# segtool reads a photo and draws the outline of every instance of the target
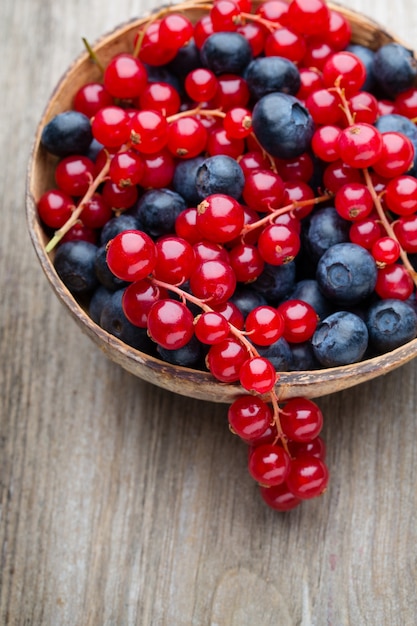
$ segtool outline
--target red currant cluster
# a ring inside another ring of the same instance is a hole
[[[103,82],[85,84],[74,96],[74,110],[90,119],[95,155],[72,153],[61,157],[55,171],[56,187],[44,193],[37,204],[42,223],[56,231],[46,250],[66,242],[82,240],[96,244],[99,231],[116,215],[127,213],[148,190],[171,189],[178,165],[202,155],[206,158],[224,155],[238,163],[243,182],[236,193],[211,189],[200,201],[177,212],[171,231],[159,237],[138,228],[127,228],[114,235],[107,245],[106,262],[112,274],[124,284],[123,311],[130,323],[145,330],[156,345],[168,351],[183,349],[195,337],[205,348],[205,365],[220,383],[239,383],[243,391],[228,409],[229,429],[249,445],[249,473],[261,486],[262,497],[273,509],[287,510],[325,491],[329,476],[325,461],[325,447],[320,435],[324,418],[317,404],[301,396],[282,403],[279,398],[279,373],[261,350],[283,338],[292,346],[310,341],[320,320],[312,305],[299,298],[285,299],[276,306],[259,304],[245,316],[231,300],[238,284],[253,284],[268,266],[284,266],[297,258],[302,247],[301,227],[316,205],[331,199],[339,216],[350,225],[350,240],[371,252],[379,270],[374,292],[381,298],[409,299],[417,278],[407,254],[417,252],[417,179],[408,173],[414,161],[414,143],[400,131],[381,132],[375,124],[380,116],[397,110],[409,119],[417,114],[417,90],[409,88],[391,100],[378,98],[363,88],[368,73],[364,61],[347,49],[351,35],[350,23],[322,0],[267,0],[253,9],[249,0],[216,0],[211,4],[195,2],[160,9],[138,30],[132,52],[117,54],[104,68],[91,50],[91,57],[103,70]],[[190,40],[199,54],[213,33],[239,33],[249,46],[251,58],[284,58],[296,66],[299,83],[294,96],[315,124],[308,150],[302,149],[289,159],[266,150],[261,134],[254,131],[255,88],[270,92],[268,81],[276,79],[263,74],[251,92],[242,72],[216,72],[218,49],[206,66],[190,63]],[[163,71],[183,53],[182,90],[163,78]],[[186,13],[195,6],[206,13],[194,25]],[[317,162],[323,173],[317,186],[311,184]],[[149,79],[154,70],[159,70],[158,78]]]

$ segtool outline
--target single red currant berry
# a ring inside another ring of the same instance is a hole
[[[246,81],[242,76],[231,74],[225,74],[217,77],[218,81],[218,90],[214,99],[210,104],[210,108],[220,108],[224,113],[234,107],[246,107],[250,99],[250,92]]]
[[[81,214],[81,218],[84,225],[89,228],[96,229],[102,228],[113,216],[113,211],[101,194],[95,193],[90,200],[87,201],[84,206]]]
[[[246,360],[248,355],[247,351],[237,339],[232,338],[228,338],[218,344],[212,345],[209,350],[206,359],[207,366],[212,375],[219,381],[229,383],[239,381],[239,374],[242,364]]]
[[[325,41],[333,50],[337,51],[344,50],[350,42],[351,38],[351,27],[348,21],[339,11],[330,9],[330,18],[328,28],[325,32],[322,33],[322,36]]]
[[[173,179],[175,171],[175,163],[171,153],[164,149],[157,153],[143,156],[144,170],[141,180],[141,186],[146,189],[151,188],[157,189],[167,187],[169,186]]]
[[[308,37],[308,44],[306,52],[302,61],[304,67],[313,67],[322,72],[327,60],[334,54],[334,50],[327,42],[323,40],[321,36]]]
[[[350,241],[370,250],[375,242],[382,236],[382,228],[377,218],[369,217],[352,224],[349,231],[349,235]]]
[[[156,261],[156,251],[155,244],[149,236],[141,231],[131,230],[127,230],[117,235],[109,242],[107,252],[107,263],[113,274],[122,280],[131,282],[140,280],[146,277],[153,271]]]
[[[326,162],[331,162],[339,159],[338,142],[339,136],[341,132],[341,128],[333,125],[325,125],[318,128],[314,133],[311,142],[311,146],[314,153],[317,157]]]
[[[266,34],[264,30],[261,25],[254,22],[247,22],[237,27],[237,32],[244,36],[250,44],[252,50],[252,54],[254,58],[258,56],[263,52],[265,43]]]
[[[201,49],[205,41],[210,35],[214,33],[214,28],[210,14],[206,14],[201,17],[196,23],[194,27],[194,40],[196,45],[198,49]]]
[[[336,193],[338,189],[347,183],[352,182],[359,183],[363,182],[362,175],[359,170],[348,165],[340,160],[338,160],[328,164],[323,173],[323,182],[326,189],[333,193]]]
[[[80,155],[71,155],[60,160],[55,169],[55,180],[59,188],[64,192],[71,196],[82,196],[87,192],[94,177],[94,163],[88,157]]]
[[[165,146],[168,140],[168,124],[165,117],[159,111],[145,110],[134,112],[130,120],[130,139],[132,147],[139,152],[145,154],[154,154],[161,151]]]
[[[178,13],[170,13],[161,19],[159,31],[161,40],[165,42],[169,42],[170,47],[178,49],[187,44],[193,36],[193,26],[191,21],[185,15]]]
[[[249,459],[248,468],[249,472],[253,479],[263,486],[268,487],[281,485],[286,479],[289,473],[290,467],[290,458],[288,453],[280,445],[265,444],[256,447],[252,450]]]
[[[139,184],[141,180],[144,170],[144,163],[140,156],[130,149],[126,151],[117,153],[112,158],[110,163],[109,174],[110,180],[120,187],[126,187]]]
[[[399,94],[395,98],[395,107],[397,113],[406,117],[410,119],[414,119],[417,115],[417,89],[413,87]]]
[[[296,256],[300,250],[301,244],[299,235],[292,229],[285,225],[275,224],[271,224],[264,229],[261,234],[258,241],[258,248],[261,255],[265,262],[271,265],[282,265],[292,261]]]
[[[343,129],[339,137],[338,146],[340,157],[343,161],[352,167],[359,168],[366,168],[374,165],[379,159],[381,155],[383,147],[383,143],[382,134],[374,126],[364,123],[358,123]]]
[[[288,441],[287,444],[289,452],[292,457],[297,457],[305,454],[318,457],[324,460],[326,456],[326,446],[322,438],[319,436],[309,441]]]
[[[248,174],[246,178],[242,194],[245,203],[250,207],[259,212],[270,211],[280,207],[284,191],[284,183],[281,177],[271,170],[259,169]]]
[[[375,287],[375,292],[383,299],[387,299],[394,298],[402,300],[407,300],[412,294],[414,289],[414,285],[411,277],[403,265],[394,263],[378,270],[377,279]]]
[[[318,317],[313,307],[308,303],[301,300],[291,299],[281,303],[278,307],[278,311],[283,317],[285,326],[283,335],[286,340],[291,343],[300,343],[306,341],[312,337],[316,329],[318,321]]]
[[[201,239],[201,234],[200,236],[200,240],[195,244],[193,246],[196,262],[196,266],[203,262],[211,260],[218,260],[226,263],[230,263],[229,254],[223,245]]]
[[[192,158],[198,155],[205,149],[207,141],[207,131],[201,121],[191,116],[182,117],[170,123],[168,130],[168,141],[167,146],[169,151],[175,156],[181,158]]]
[[[240,138],[233,138],[229,136],[224,128],[215,128],[208,134],[207,151],[210,156],[221,155],[225,155],[230,157],[236,159],[243,154],[245,146],[244,139]]]
[[[248,283],[252,282],[258,278],[262,272],[265,264],[256,246],[245,243],[241,243],[234,246],[229,252],[229,261],[238,282],[244,283]]]
[[[344,90],[348,97],[359,91],[366,79],[366,69],[364,63],[353,53],[346,51],[340,51],[332,55],[326,62],[323,68],[323,79],[325,87],[330,88],[336,85]]]
[[[244,214],[243,209],[239,202],[232,197],[224,194],[213,194],[206,197],[197,207],[197,213],[196,224],[203,238],[216,243],[224,243],[232,240],[241,233],[244,223]]]
[[[197,208],[191,207],[180,212],[175,221],[175,231],[178,237],[181,237],[193,245],[201,240],[201,234],[196,225],[197,217]]]
[[[201,103],[202,102],[206,102],[212,99],[216,94],[218,87],[218,82],[216,76],[211,70],[204,68],[197,68],[189,72],[186,77],[184,86],[187,94],[193,101]]]
[[[61,239],[61,243],[64,243],[68,241],[86,241],[90,243],[97,244],[97,230],[86,227],[79,219],[65,234]]]
[[[299,181],[308,182],[312,178],[314,171],[314,165],[312,157],[306,151],[297,157],[290,159],[280,159],[276,158],[275,161],[280,176],[285,182],[294,181]]]
[[[325,0],[292,0],[289,4],[286,16],[286,24],[297,32],[310,36],[313,35],[320,35],[326,32],[328,28],[330,20],[330,10],[327,6]]]
[[[414,146],[410,139],[404,134],[397,132],[386,132],[382,134],[382,147],[380,155],[376,162],[373,164],[373,168],[376,173],[386,178],[390,178],[404,174],[411,168],[414,158]]]
[[[114,105],[114,101],[112,96],[102,83],[88,83],[80,87],[80,88],[75,95],[73,105],[73,109],[85,115],[90,118],[94,117],[101,108]]]
[[[365,218],[370,214],[374,207],[373,199],[371,194],[366,185],[359,183],[347,183],[340,188],[336,193],[334,202],[336,210],[340,216],[349,221],[358,221]]]
[[[233,0],[216,0],[213,5],[210,11],[210,16],[213,24],[214,32],[231,32],[236,31],[238,19],[240,15],[240,9]]]
[[[383,267],[390,264],[395,263],[399,258],[401,250],[400,244],[394,239],[390,237],[386,236],[376,240],[371,249],[371,253],[377,263],[378,267]]]
[[[260,494],[266,504],[271,508],[278,511],[283,512],[291,510],[295,508],[301,504],[302,500],[301,498],[297,498],[288,488],[285,482],[280,485],[271,487],[260,487]]]
[[[240,383],[246,390],[262,394],[270,392],[273,388],[277,379],[277,375],[275,369],[270,361],[263,357],[251,357],[245,361],[242,365],[239,373]]]
[[[307,96],[305,104],[311,115],[316,125],[337,125],[342,118],[343,114],[340,105],[340,100],[336,93],[326,88],[322,88],[312,92],[311,94]]]
[[[142,37],[139,53],[139,58],[142,62],[151,66],[161,66],[166,64],[174,59],[178,51],[178,47],[172,43],[171,39],[161,36],[161,20],[158,19],[150,22],[146,25],[144,35],[140,30],[138,33],[134,43],[136,45],[138,37]]]
[[[280,412],[280,422],[285,435],[291,440],[301,442],[306,442],[315,439],[319,434],[323,425],[323,415],[319,407],[312,401],[306,398],[301,397],[297,397],[289,400]]]
[[[147,321],[149,312],[154,303],[163,298],[167,298],[167,292],[158,286],[154,285],[149,279],[145,278],[134,282],[127,286],[123,293],[122,302],[123,310],[128,320],[136,326],[143,328],[147,328]]]
[[[195,296],[207,303],[214,304],[220,304],[230,298],[234,292],[236,285],[236,278],[232,269],[229,264],[219,260],[204,261],[193,271],[189,279],[192,292]]]
[[[329,478],[329,473],[326,465],[323,460],[315,456],[305,454],[291,460],[290,470],[286,482],[289,490],[293,493],[295,497],[302,499],[308,499],[316,497],[322,494],[327,489]]]
[[[112,97],[123,99],[133,99],[138,97],[147,83],[148,79],[146,68],[140,60],[132,55],[126,53],[122,53],[113,57],[105,69],[103,79],[104,85],[108,92]]]
[[[413,176],[407,175],[403,175],[391,179],[386,186],[384,198],[386,204],[390,210],[398,215],[403,216],[411,215],[417,211],[417,179]]]
[[[191,340],[194,330],[193,322],[194,318],[191,312],[186,305],[181,302],[169,299],[162,299],[154,303],[149,310],[147,321],[148,333],[152,340],[166,349],[173,350],[183,347]]]
[[[200,341],[205,344],[212,345],[220,343],[229,336],[230,332],[229,323],[223,315],[215,311],[207,311],[198,316],[195,320],[195,334],[197,338]]]
[[[108,205],[114,209],[124,210],[133,206],[138,198],[138,187],[135,185],[121,187],[110,180],[107,180],[104,184],[101,191],[103,198]]]
[[[141,93],[139,97],[139,108],[145,110],[150,110],[159,111],[165,117],[173,115],[179,111],[181,104],[181,99],[177,90],[168,82],[150,82]]]
[[[244,317],[242,313],[239,309],[234,303],[229,301],[230,302],[225,302],[218,305],[214,304],[212,306],[215,311],[221,313],[225,319],[237,329],[242,330],[244,326]]]
[[[103,108],[98,111],[92,121],[92,132],[95,139],[104,146],[108,148],[118,148],[128,141],[130,134],[130,130],[129,126],[130,118],[129,114],[124,110],[117,106],[108,106]]]
[[[268,21],[277,22],[284,24],[285,22],[285,17],[288,11],[288,3],[283,0],[266,0],[257,6],[255,13],[260,16],[264,19]]]
[[[298,92],[296,95],[299,100],[305,101],[309,95],[318,90],[324,88],[324,86],[321,72],[314,67],[310,68],[303,68],[305,67],[299,69],[299,72],[301,84]]]
[[[272,306],[262,305],[250,311],[246,318],[245,326],[247,335],[253,343],[262,346],[266,346],[270,345],[279,339],[283,335],[284,329],[284,320],[281,314]]]
[[[348,100],[348,107],[356,123],[363,122],[370,124],[373,124],[376,120],[378,116],[378,102],[375,96],[370,93],[363,91],[361,91],[351,96]]]
[[[223,121],[224,129],[229,137],[233,139],[241,139],[247,137],[252,131],[252,120],[251,113],[247,108],[241,107],[234,107],[227,112]]]
[[[69,195],[58,189],[52,189],[45,192],[40,198],[37,205],[38,214],[44,224],[54,229],[57,229],[63,226],[71,216],[74,209],[75,208],[73,199]]]
[[[255,441],[264,434],[272,422],[272,412],[269,406],[261,398],[251,395],[241,395],[229,406],[228,415],[229,426],[232,432],[240,437],[248,443]]]
[[[294,63],[298,63],[301,62],[305,55],[307,48],[306,40],[304,36],[292,30],[285,27],[282,27],[275,30],[269,34],[265,42],[265,47],[264,51],[266,56],[278,56],[289,59]]]
[[[393,225],[394,232],[399,244],[404,251],[410,254],[413,254],[417,252],[417,215],[412,215],[410,216],[404,216],[399,218]]]
[[[195,256],[194,251],[190,243],[183,239],[173,236],[166,236],[159,239],[156,243],[156,248],[157,258],[153,273],[154,277],[159,280],[175,285],[180,285],[188,279],[194,267],[195,261]]]

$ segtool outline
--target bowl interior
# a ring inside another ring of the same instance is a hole
[[[41,131],[47,122],[58,113],[72,108],[72,98],[80,86],[90,81],[99,81],[101,77],[100,70],[90,59],[87,53],[83,53],[70,66],[51,95],[37,129],[27,172],[26,207],[29,233],[42,268],[56,295],[80,327],[100,348],[110,359],[139,378],[185,396],[216,402],[230,402],[244,390],[237,384],[224,384],[214,380],[210,373],[172,365],[131,348],[95,324],[88,315],[85,308],[74,297],[60,280],[53,267],[53,252],[49,255],[44,252],[48,238],[39,220],[36,206],[41,194],[54,185],[53,172],[57,159],[46,152],[40,144]],[[278,397],[282,399],[302,395],[311,399],[354,386],[389,372],[413,359],[417,353],[417,338],[389,353],[351,365],[312,371],[281,373],[277,386]],[[400,41],[397,37],[390,34],[369,18],[338,5],[328,4],[345,15],[351,24],[353,41],[374,49],[391,41]],[[146,21],[146,17],[122,25],[96,42],[93,47],[99,59],[105,64],[117,53],[132,50],[134,37],[139,27]],[[202,11],[196,8],[186,13],[195,21],[202,15]]]

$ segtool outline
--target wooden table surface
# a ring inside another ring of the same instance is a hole
[[[137,379],[110,362],[79,330],[55,297],[38,264],[26,229],[24,199],[25,171],[36,125],[53,87],[72,59],[82,51],[81,36],[91,40],[151,6],[151,2],[85,0],[3,0],[0,4],[0,124],[2,144],[0,171],[2,226],[0,233],[0,275],[2,300],[0,317],[1,505],[1,556],[0,623],[38,626],[165,625],[169,626],[364,625],[408,626],[417,623],[417,501],[416,478],[417,452],[417,361],[381,379],[318,401],[326,417],[324,431],[332,480],[326,495],[284,516],[265,508],[246,469],[246,448],[228,433],[225,406],[179,397]],[[417,38],[417,5],[411,0],[368,0],[365,12],[413,46]],[[359,11],[362,0],[349,0],[345,4]]]

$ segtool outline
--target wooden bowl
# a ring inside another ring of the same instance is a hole
[[[47,236],[39,220],[36,206],[41,194],[54,185],[53,174],[56,158],[47,153],[40,144],[41,131],[47,122],[58,113],[71,108],[74,94],[87,81],[99,81],[101,77],[99,69],[91,61],[87,53],[82,53],[66,72],[50,97],[36,133],[27,173],[26,207],[29,232],[41,266],[55,293],[83,331],[90,337],[109,358],[137,377],[181,395],[216,402],[230,402],[244,390],[237,384],[224,384],[214,380],[210,373],[172,365],[131,348],[95,324],[84,309],[60,280],[53,266],[53,254],[47,255],[45,251]],[[386,354],[351,365],[312,371],[282,373],[277,386],[278,398],[283,399],[301,395],[311,398],[319,397],[351,387],[388,373],[414,358],[417,353],[417,339]],[[352,40],[373,49],[392,41],[400,40],[388,33],[371,19],[340,6],[328,3],[330,7],[339,10],[350,22],[352,29]],[[116,53],[133,50],[133,41],[138,28],[146,21],[146,17],[122,25],[96,42],[93,47],[102,63],[107,63]],[[202,11],[196,8],[186,13],[194,21],[201,17]]]

